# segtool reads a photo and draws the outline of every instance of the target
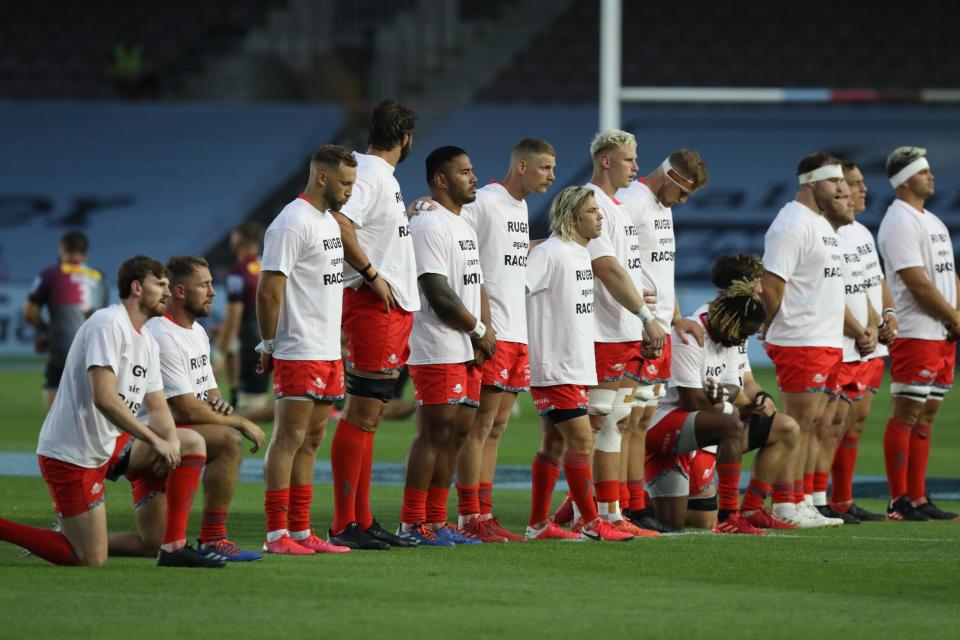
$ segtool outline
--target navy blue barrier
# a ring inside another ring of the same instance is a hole
[[[121,260],[140,252],[162,259],[179,254],[202,254],[225,236],[231,226],[243,220],[272,189],[306,164],[313,149],[332,140],[345,118],[340,108],[319,105],[193,105],[37,102],[0,102],[0,281],[28,282],[44,267],[56,260],[58,239],[68,230],[82,230],[91,237],[91,263],[113,279]]]
[[[886,156],[894,147],[910,144],[927,147],[937,182],[937,195],[928,204],[950,227],[956,251],[960,238],[960,109],[951,107],[856,105],[796,105],[745,107],[630,107],[623,110],[623,128],[637,135],[641,176],[656,167],[668,153],[680,147],[698,148],[708,165],[710,179],[708,187],[674,212],[678,243],[677,280],[693,284],[706,284],[711,264],[717,255],[738,251],[762,253],[764,232],[782,204],[793,197],[796,166],[803,154],[823,148],[860,163],[870,190],[867,210],[860,219],[874,231],[893,195],[881,166]],[[589,107],[490,105],[462,109],[431,134],[416,140],[413,153],[397,172],[406,199],[426,193],[423,161],[430,150],[445,143],[460,146],[469,151],[481,183],[504,176],[513,143],[523,135],[541,137],[551,142],[558,151],[557,181],[546,197],[529,198],[533,236],[544,236],[549,202],[562,187],[585,182],[590,176],[588,145],[596,131],[597,109]]]

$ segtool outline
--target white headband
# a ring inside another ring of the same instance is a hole
[[[820,167],[814,170],[800,174],[798,178],[799,185],[803,185],[823,180],[838,178],[843,179],[843,172],[840,164],[828,164]]]
[[[924,169],[928,169],[930,165],[925,157],[920,157],[906,166],[888,180],[893,188],[897,188],[912,177]]]
[[[675,184],[682,190],[687,193],[692,192],[694,184],[693,181],[686,178],[673,168],[669,160],[669,157],[664,159],[661,165],[661,169],[668,179]]]

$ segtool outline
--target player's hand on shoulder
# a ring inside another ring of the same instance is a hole
[[[674,321],[673,326],[677,333],[681,338],[685,344],[690,344],[690,340],[688,340],[688,336],[693,338],[699,346],[703,346],[704,342],[704,332],[701,324],[688,318],[680,318]]]
[[[413,201],[407,209],[407,213],[408,217],[414,217],[421,212],[435,210],[437,206],[434,200],[428,196],[421,196]]]

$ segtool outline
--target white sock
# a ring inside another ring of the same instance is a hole
[[[289,534],[290,537],[295,540],[303,540],[311,536],[311,529],[296,531],[290,531]]]
[[[616,522],[623,519],[619,506],[619,501],[614,501],[612,502],[598,502],[598,514],[603,518],[609,522]]]
[[[804,503],[808,505],[809,506],[813,506],[814,502],[813,501],[813,495],[811,494],[804,494]]]
[[[581,518],[581,514],[577,505],[574,501],[573,503],[573,521],[574,523],[579,522]]]
[[[287,529],[282,529],[278,530],[267,532],[267,541],[272,543],[278,540],[288,533]]]
[[[408,533],[413,529],[414,525],[409,523],[404,523],[402,522],[400,523],[401,527],[401,531],[407,533]]]
[[[827,506],[826,493],[825,491],[823,492],[814,492],[812,495],[812,501],[814,506]]]
[[[462,515],[458,516],[458,528],[462,529],[466,524],[472,521],[481,519],[480,514],[469,514],[467,515]]]

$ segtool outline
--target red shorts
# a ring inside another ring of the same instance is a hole
[[[626,371],[627,364],[633,354],[639,347],[640,341],[632,341],[630,342],[595,342],[595,350],[596,370],[598,381],[603,382],[616,382],[622,379]]]
[[[838,396],[851,403],[861,400],[867,388],[863,382],[866,363],[862,361],[855,361],[841,364],[834,374],[832,374],[828,383],[828,392],[833,397]]]
[[[414,384],[416,405],[463,404],[474,407],[479,407],[482,368],[472,363],[452,363],[450,364],[436,364],[410,365],[408,369]]]
[[[646,456],[651,457],[674,457],[678,455],[677,446],[685,422],[690,412],[679,408],[671,411],[653,425],[648,428],[645,438],[646,448]],[[682,457],[690,457],[684,452]]]
[[[699,496],[712,486],[714,495],[716,492],[716,454],[699,448],[691,457],[689,468],[689,495],[693,497]]]
[[[87,468],[38,454],[40,470],[43,478],[47,484],[56,514],[62,518],[74,517],[93,509],[105,501],[104,484],[107,470],[111,462],[95,468]]]
[[[627,365],[626,375],[633,380],[641,384],[650,385],[662,384],[669,381],[671,373],[671,337],[668,333],[665,345],[659,357],[652,359],[643,359],[642,350],[643,343],[639,343]]]
[[[388,313],[383,303],[368,285],[355,289],[344,287],[342,329],[346,339],[346,367],[361,371],[378,372],[388,374],[398,372],[405,365],[409,355],[408,339],[412,328],[414,314],[398,307]]]
[[[565,384],[545,387],[532,387],[530,390],[538,415],[545,415],[554,410],[573,410],[578,409],[587,410],[589,401],[589,387],[584,385]]]
[[[781,346],[765,343],[766,352],[774,363],[776,376],[781,393],[806,393],[823,392],[828,390],[828,379],[835,368],[842,364],[842,350],[838,348],[820,347],[801,347]]]
[[[863,367],[862,380],[867,390],[875,394],[878,393],[883,378],[885,367],[885,363],[883,357],[878,357],[863,362]]]
[[[318,360],[282,360],[274,359],[274,392],[276,400],[287,397],[309,397],[322,402],[331,402],[344,398],[344,372],[341,360],[322,361]]]
[[[891,362],[891,376],[893,382],[909,385],[934,386],[941,388],[949,388],[953,385],[956,350],[956,343],[952,341],[927,340],[910,338],[898,338],[889,347]]]
[[[502,341],[497,341],[494,357],[484,362],[482,366],[482,386],[495,386],[503,390],[515,393],[530,390],[530,373],[528,345],[521,343]]]
[[[675,497],[692,495],[692,489],[689,482],[691,457],[688,452],[677,452],[677,446],[683,426],[691,412],[681,409],[674,409],[646,431],[646,451],[644,473],[647,489],[652,497]]]

